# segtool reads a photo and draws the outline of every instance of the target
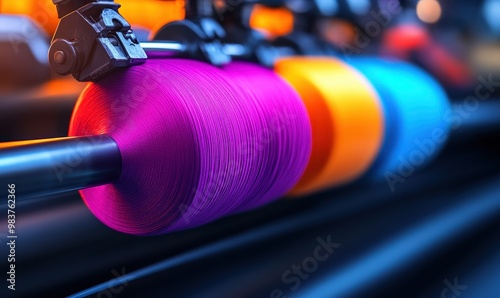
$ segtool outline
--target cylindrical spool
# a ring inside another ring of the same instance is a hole
[[[374,86],[379,94],[387,116],[387,122],[384,142],[380,154],[369,172],[368,177],[379,178],[391,173],[396,174],[398,167],[405,163],[409,163],[416,167],[424,165],[433,159],[444,145],[449,134],[449,123],[445,120],[446,112],[451,109],[449,101],[442,87],[429,75],[417,67],[407,63],[394,60],[375,58],[356,58],[351,61],[352,65],[363,73]]]
[[[116,141],[122,156],[122,175],[115,183],[81,191],[84,201],[97,218],[110,227],[122,232],[139,235],[153,235],[187,228],[202,224],[260,202],[257,197],[266,195],[259,189],[263,183],[258,170],[269,158],[267,151],[251,150],[252,139],[262,130],[267,134],[268,119],[261,119],[263,107],[239,87],[236,82],[221,70],[204,63],[186,60],[169,59],[165,60],[150,60],[144,65],[121,71],[96,83],[90,84],[81,96],[74,113],[69,135],[83,135],[108,134]],[[296,142],[307,142],[307,133],[303,133],[304,139]],[[305,125],[303,119],[292,126]],[[276,164],[275,172],[280,169]]]
[[[242,62],[234,62],[223,68],[236,82],[252,99],[246,102],[251,105],[248,110],[259,111],[255,118],[259,118],[259,125],[255,127],[254,134],[251,138],[251,143],[246,145],[251,151],[262,151],[262,155],[268,159],[260,161],[261,166],[254,169],[260,173],[255,173],[252,177],[257,177],[261,180],[253,183],[260,186],[253,189],[258,192],[253,195],[253,200],[247,202],[241,209],[243,210],[261,205],[286,194],[293,188],[302,176],[307,166],[311,151],[311,127],[306,108],[301,98],[294,89],[273,71],[260,66]],[[242,147],[242,154],[250,154]]]
[[[384,125],[384,118],[383,111],[376,92],[368,81],[358,72],[341,61],[331,58],[314,58],[293,57],[280,60],[276,64],[275,70],[289,82],[299,93],[304,101],[310,117],[313,131],[313,144],[312,155],[305,173],[302,179],[292,192],[293,196],[317,191],[324,188],[349,182],[357,178],[366,172],[378,154],[383,139]]]

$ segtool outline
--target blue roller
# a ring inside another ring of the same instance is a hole
[[[423,166],[434,158],[439,152],[445,143],[450,131],[450,123],[446,122],[444,116],[451,108],[449,101],[442,87],[429,75],[417,67],[407,63],[398,61],[378,58],[355,58],[348,62],[359,70],[373,85],[379,94],[384,109],[386,120],[385,138],[380,154],[367,176],[373,178],[385,177],[387,180],[396,177],[405,178],[417,168]]]

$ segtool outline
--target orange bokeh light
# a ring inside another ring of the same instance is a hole
[[[282,36],[292,32],[294,25],[294,17],[292,12],[285,8],[272,8],[261,5],[255,5],[252,11],[250,19],[250,27],[257,30],[261,31],[271,36]]]
[[[438,21],[441,17],[442,13],[442,9],[440,3],[436,0],[420,0],[417,5],[417,15],[419,19],[426,23],[434,23]]]
[[[57,13],[55,5],[53,4],[51,0],[32,0],[14,1],[0,1],[0,13],[5,14],[19,14],[29,16],[48,32],[46,33],[52,34],[57,27],[59,21],[57,17]]]
[[[171,21],[183,19],[185,15],[184,6],[185,0],[170,0],[166,1],[152,0],[117,0],[116,2],[122,5],[119,11],[131,25],[137,25],[152,30]],[[56,7],[51,0],[28,0],[18,1],[10,0],[8,1],[0,1],[0,13],[9,14],[20,14],[29,16],[38,23],[46,30],[48,34],[53,34],[57,27],[59,21],[57,15]]]

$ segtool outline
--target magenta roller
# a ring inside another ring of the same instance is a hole
[[[25,144],[3,144],[0,153],[0,172],[8,177],[18,177],[21,184],[31,185],[30,195],[45,194],[79,189],[84,202],[98,219],[108,226],[121,232],[137,235],[155,235],[197,226],[212,221],[225,215],[257,207],[285,195],[300,178],[308,161],[311,148],[311,129],[305,107],[295,91],[270,70],[247,64],[234,64],[222,69],[201,62],[177,59],[157,60],[151,59],[146,64],[118,72],[96,83],[90,83],[81,95],[74,111],[69,133],[72,138]],[[12,161],[26,161],[24,172],[13,166]],[[36,163],[38,175],[27,174],[26,168],[33,169]],[[72,157],[77,157],[78,163],[68,164]],[[54,171],[54,161],[60,166]]]

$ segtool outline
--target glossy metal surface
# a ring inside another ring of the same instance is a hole
[[[18,197],[23,199],[55,194],[109,183],[118,178],[121,172],[121,156],[117,145],[111,137],[103,135],[92,137],[66,138],[6,143],[0,144],[0,184],[15,184]]]

